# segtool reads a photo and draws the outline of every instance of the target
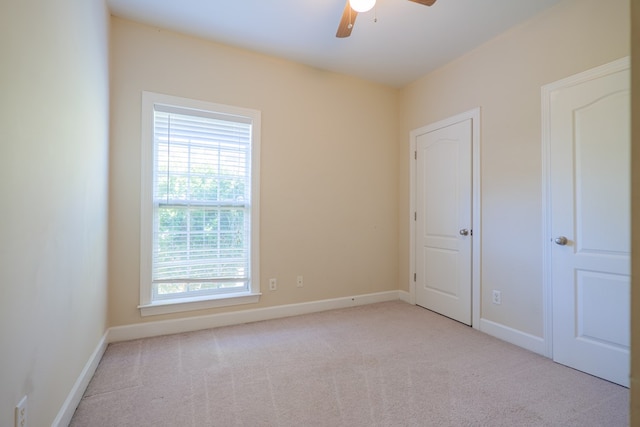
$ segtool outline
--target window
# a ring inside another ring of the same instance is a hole
[[[257,302],[259,297],[258,227],[259,209],[259,152],[260,112],[147,92],[143,92],[142,109],[142,148],[141,265],[140,308],[143,315],[159,314],[218,306]]]

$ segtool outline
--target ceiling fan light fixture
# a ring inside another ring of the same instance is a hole
[[[375,6],[376,0],[349,0],[350,5],[352,9],[358,12],[366,12],[370,10]]]

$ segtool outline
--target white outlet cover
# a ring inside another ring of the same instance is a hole
[[[25,395],[20,401],[17,405],[15,409],[15,427],[27,427],[27,395]]]
[[[501,303],[501,292],[496,290],[495,289],[492,293],[492,303],[495,304],[500,305]]]

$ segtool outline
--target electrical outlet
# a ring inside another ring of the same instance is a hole
[[[270,280],[269,278],[269,288],[271,291],[275,291],[277,288],[277,281],[275,278],[271,278]]]
[[[498,305],[502,304],[501,303],[501,291],[495,290],[493,290],[492,293],[492,303]]]
[[[300,275],[298,276],[297,277],[297,283],[296,281],[297,287],[303,287],[303,277],[304,276]]]
[[[25,395],[18,404],[15,409],[15,427],[27,427],[27,395]]]

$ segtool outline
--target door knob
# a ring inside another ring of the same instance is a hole
[[[559,236],[554,239],[554,242],[558,245],[563,246],[567,244],[568,243],[568,239],[564,236]]]
[[[460,229],[459,232],[460,235],[465,236],[469,235],[469,230],[467,229]]]

